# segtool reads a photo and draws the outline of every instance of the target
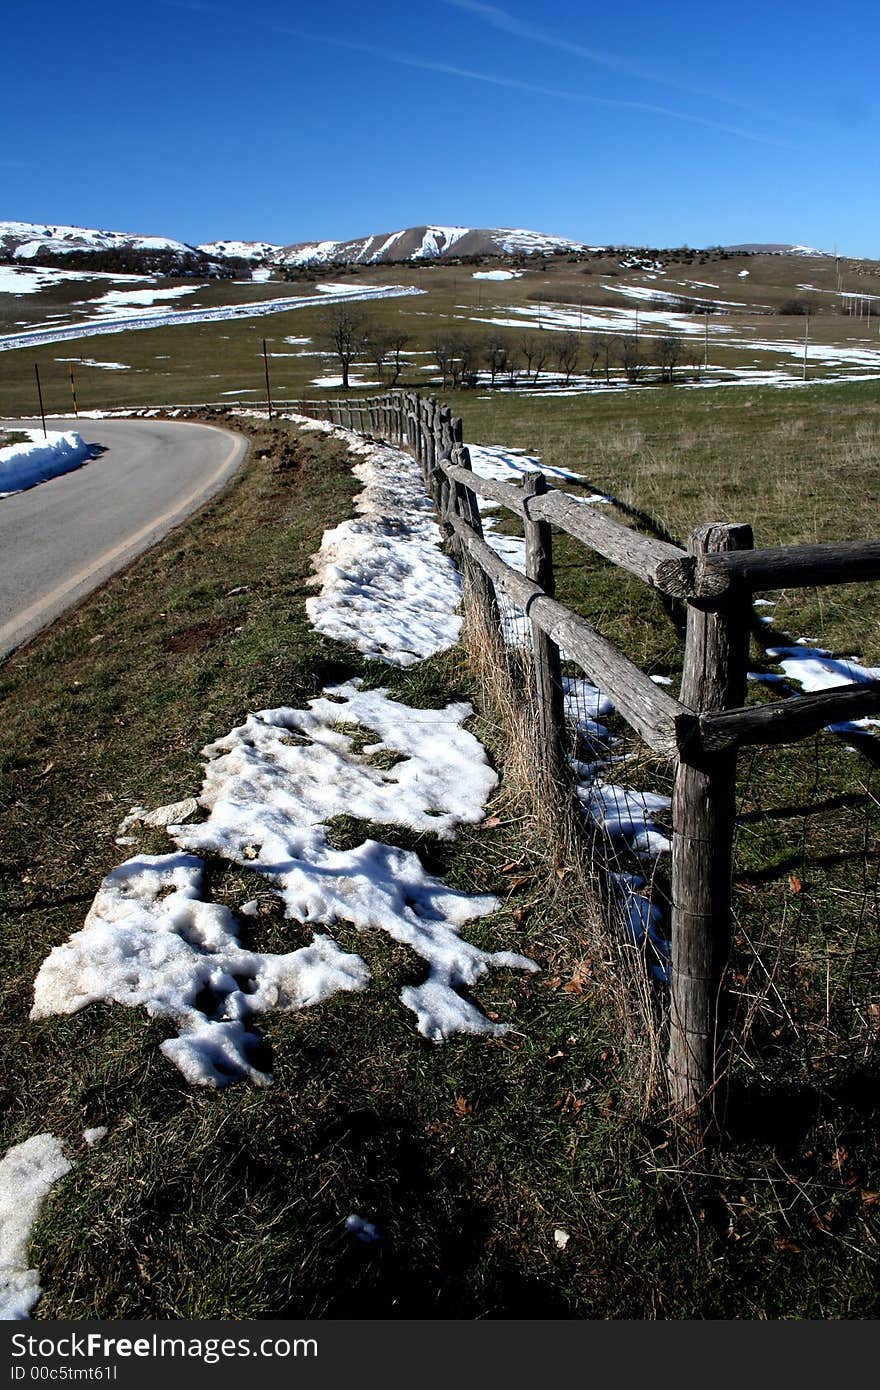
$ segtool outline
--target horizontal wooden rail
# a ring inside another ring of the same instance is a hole
[[[448,458],[437,458],[437,465],[450,479],[471,489],[478,497],[495,501],[523,517],[525,516],[524,500],[520,488],[497,480],[484,478],[471,469],[467,469],[453,462]]]
[[[725,591],[734,583],[753,591],[847,583],[880,579],[880,539],[767,548],[701,557],[693,572],[691,593],[696,597],[711,598]]]
[[[761,705],[737,708],[699,715],[697,736],[704,751],[716,752],[748,744],[769,744],[793,742],[806,737],[829,724],[847,721],[880,712],[880,681],[871,681],[854,687],[838,688]]]
[[[696,725],[696,716],[657,685],[586,621],[547,596],[540,587],[506,564],[486,542],[478,538],[470,526],[460,518],[452,515],[445,518],[469,554],[505,593],[521,608],[528,618],[557,643],[610,698],[618,711],[653,750],[665,757],[676,758],[680,744],[693,737]]]
[[[735,821],[737,750],[741,745],[791,743],[826,726],[880,712],[880,681],[822,691],[757,706],[745,706],[752,591],[880,579],[880,540],[754,549],[751,527],[719,522],[698,527],[689,538],[687,551],[623,525],[531,474],[518,486],[474,474],[463,440],[462,421],[432,398],[397,389],[382,396],[301,402],[303,410],[395,443],[415,456],[473,595],[477,625],[494,644],[504,642],[495,587],[521,609],[532,630],[531,702],[537,762],[544,786],[554,798],[564,784],[565,723],[561,689],[560,648],[608,695],[618,712],[654,751],[675,761],[671,872],[672,937],[667,1074],[674,1111],[701,1122],[712,1114],[728,1059],[726,974],[731,946],[731,879]],[[665,595],[687,601],[687,626],[680,700],[673,699],[587,621],[555,600],[551,527],[559,528]],[[527,575],[513,569],[482,539],[478,498],[491,499],[523,519]]]
[[[685,594],[694,567],[692,559],[677,547],[644,535],[597,512],[590,506],[552,489],[525,502],[520,487],[468,473],[442,457],[437,464],[451,480],[469,485],[479,496],[493,500],[529,520],[552,522],[561,530],[583,542],[606,559],[652,586],[677,596]]]
[[[582,541],[605,558],[651,585],[669,594],[680,595],[692,567],[690,557],[676,546],[645,535],[614,521],[583,502],[579,502],[559,491],[549,491],[530,505],[530,516],[551,522],[575,538]]]

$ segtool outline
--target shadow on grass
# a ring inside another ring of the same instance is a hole
[[[328,1119],[313,1137],[324,1164],[340,1167],[353,1164],[359,1170],[352,1191],[355,1212],[374,1222],[380,1234],[376,1242],[364,1243],[333,1219],[343,1234],[335,1240],[336,1255],[313,1266],[312,1288],[305,1288],[277,1314],[282,1317],[389,1318],[445,1317],[450,1318],[568,1317],[576,1315],[563,1294],[514,1267],[514,1262],[497,1227],[497,1212],[475,1198],[473,1175],[436,1141],[410,1129],[406,1121],[386,1110],[366,1106]]]

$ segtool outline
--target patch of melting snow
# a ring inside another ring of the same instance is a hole
[[[64,1155],[61,1141],[50,1133],[41,1133],[11,1148],[0,1161],[0,1320],[21,1320],[27,1318],[41,1293],[38,1270],[28,1267],[28,1248],[32,1228],[54,1184],[71,1170],[71,1165]]]
[[[373,1223],[356,1213],[352,1213],[345,1219],[345,1230],[360,1242],[366,1244],[374,1244],[379,1242],[381,1238],[378,1228]]]
[[[263,877],[267,889],[283,902],[287,916],[311,928],[343,924],[365,934],[381,931],[413,950],[426,965],[425,980],[400,991],[423,1036],[439,1043],[455,1032],[497,1035],[508,1026],[488,1019],[466,993],[490,968],[537,969],[519,953],[483,951],[461,937],[464,924],[498,909],[495,897],[460,893],[426,872],[417,855],[369,838],[345,852],[332,847],[326,823],[339,814],[450,838],[460,824],[478,822],[497,779],[479,742],[462,727],[473,711],[463,702],[439,710],[413,709],[354,682],[329,688],[305,709],[262,710],[203,751],[208,762],[199,803],[208,814],[202,824],[167,823],[175,810],[192,813],[189,799],[149,814],[137,806],[119,829],[140,823],[166,824],[177,852],[160,856],[137,855],[108,874],[80,931],[49,954],[35,979],[33,1018],[76,1011],[102,999],[137,1006],[172,1023],[176,1031],[160,1048],[191,1083],[219,1087],[239,1078],[266,1084],[254,1019],[266,1010],[298,1010],[340,991],[362,991],[371,979],[368,964],[321,932],[309,944],[282,955],[246,949],[240,944],[237,915],[206,895],[204,854],[218,855]],[[355,468],[366,485],[357,506],[367,533],[358,530],[358,519],[327,535],[318,562],[323,594],[311,602],[318,630],[342,630],[348,641],[369,634],[370,650],[401,667],[421,658],[413,649],[417,618],[425,622],[424,586],[445,595],[425,628],[433,652],[457,639],[458,577],[439,549],[439,536],[413,460],[316,421],[310,426],[340,435],[364,458]],[[384,544],[379,570],[397,569],[399,582],[384,590],[381,573],[363,569],[372,548]],[[256,901],[243,903],[239,917],[253,917]],[[431,567],[442,562],[439,585]]]
[[[772,673],[749,673],[750,680],[771,685],[778,685],[786,680],[799,685],[804,693],[838,689],[880,680],[880,667],[873,668],[864,666],[854,658],[835,657],[830,651],[810,645],[809,639],[798,639],[795,645],[788,647],[769,647],[766,652],[767,657],[779,665],[784,675]],[[867,716],[853,721],[841,721],[825,726],[829,731],[842,734],[862,732],[873,727],[880,727],[880,718]]]
[[[324,533],[319,553],[314,559],[321,594],[306,601],[307,615],[316,630],[396,666],[409,666],[456,643],[462,623],[456,611],[461,597],[460,577],[451,559],[441,551],[442,536],[415,460],[398,449],[367,444],[350,432],[340,432],[350,441],[351,452],[362,456],[352,471],[364,486],[355,503],[355,517]],[[311,427],[323,422],[301,421]]]
[[[131,365],[114,362],[108,362],[100,361],[88,358],[76,357],[68,358],[56,358],[55,361],[63,363],[75,363],[80,366],[106,370],[125,371],[132,370]]]

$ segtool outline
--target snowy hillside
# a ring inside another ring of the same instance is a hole
[[[124,250],[163,251],[192,254],[194,248],[171,238],[50,224],[35,224],[12,221],[0,221],[0,244],[17,259],[30,260],[41,253],[62,254],[83,253]]]
[[[212,258],[203,251],[173,238],[54,224],[0,221],[0,263],[48,267],[72,266],[80,270],[95,270],[142,274],[218,276],[231,277],[248,264],[247,260],[229,253]]]
[[[259,241],[219,240],[214,242],[198,244],[197,250],[211,257],[231,257],[252,261],[272,259],[282,248],[276,244]]]
[[[295,244],[282,249],[277,257],[279,263],[293,265],[349,263],[365,264],[411,260],[446,259],[450,257],[508,254],[524,255],[587,250],[583,243],[524,229],[485,228],[479,229],[457,226],[422,225],[390,233],[375,234],[351,241],[324,241]]]

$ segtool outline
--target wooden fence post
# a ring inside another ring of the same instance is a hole
[[[726,1016],[724,982],[731,946],[731,885],[736,786],[736,752],[705,753],[684,748],[677,768],[673,802],[672,872],[672,952],[670,1037],[667,1068],[672,1104],[679,1115],[700,1119],[715,1109],[716,1087],[726,1064]],[[689,602],[681,703],[698,713],[741,706],[745,701],[751,606],[750,595],[734,586],[714,611]],[[753,548],[751,526],[719,524],[701,526],[689,539],[689,554],[698,555]]]
[[[500,614],[494,585],[489,575],[470,556],[462,546],[461,563],[475,606],[478,621],[487,640],[500,646],[502,641]],[[484,539],[478,499],[474,491],[456,481],[455,486],[456,503],[455,510],[480,539]],[[470,456],[467,446],[458,446],[452,456],[455,462],[468,471],[473,471]],[[444,452],[443,457],[451,456]]]
[[[559,646],[536,623],[532,622],[533,680],[537,719],[537,731],[543,756],[543,773],[551,796],[557,795],[565,771],[565,717]],[[524,526],[526,549],[526,576],[540,586],[549,597],[555,597],[555,579],[553,566],[551,526],[547,521],[531,520],[529,513],[529,500],[547,494],[547,484],[543,473],[533,472],[526,475],[523,482]]]

